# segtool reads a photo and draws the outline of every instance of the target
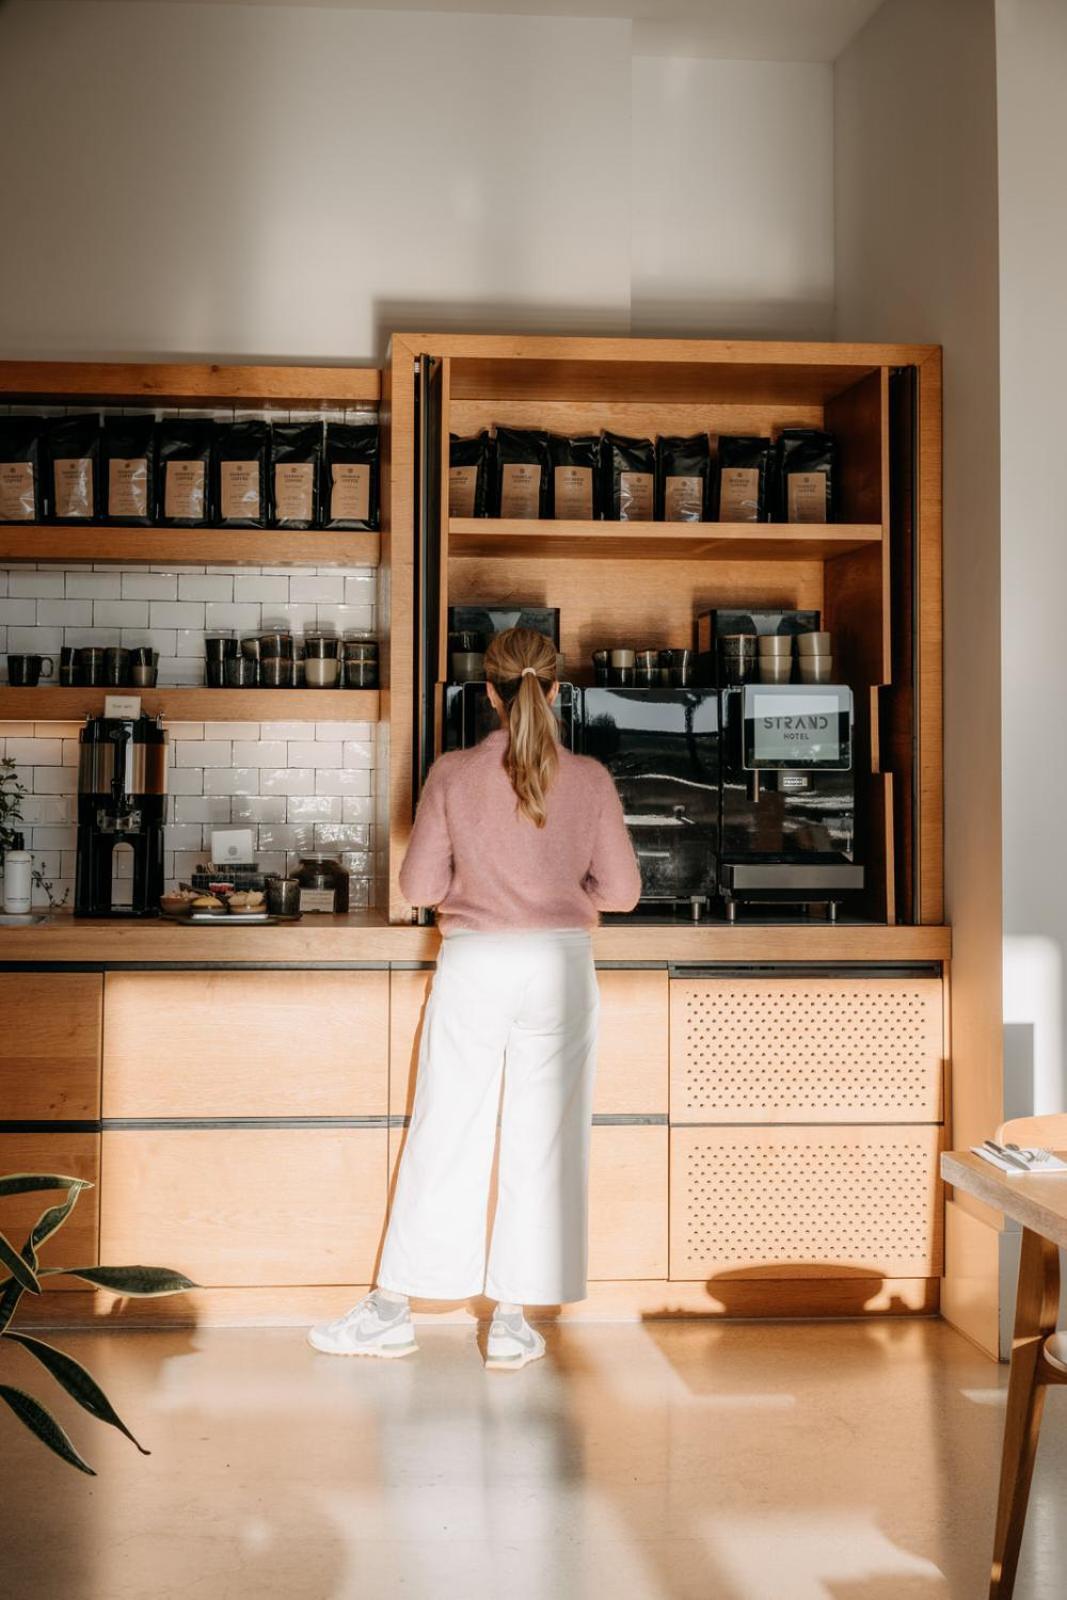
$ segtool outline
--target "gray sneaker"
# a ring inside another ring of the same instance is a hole
[[[521,1312],[504,1315],[498,1311],[493,1318],[488,1335],[485,1365],[488,1370],[516,1370],[544,1356],[546,1350],[545,1339],[529,1325]]]
[[[307,1335],[308,1343],[318,1351],[334,1355],[359,1355],[383,1358],[398,1358],[417,1351],[409,1303],[387,1300],[375,1290],[364,1297],[345,1315],[333,1321],[312,1326]]]

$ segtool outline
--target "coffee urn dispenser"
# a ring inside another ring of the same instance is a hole
[[[166,735],[161,722],[143,715],[136,720],[100,717],[88,719],[80,734],[75,916],[157,916],[164,885],[163,847],[166,800]],[[130,871],[120,871],[120,861],[129,851]]]

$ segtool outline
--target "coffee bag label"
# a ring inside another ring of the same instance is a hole
[[[313,519],[314,503],[314,465],[310,462],[282,462],[275,465],[275,514],[279,521],[309,522]]]
[[[191,521],[203,521],[205,513],[205,465],[204,461],[174,460],[165,463],[164,513],[166,517]]]
[[[261,516],[260,493],[260,469],[258,461],[223,460],[220,464],[220,513],[223,521],[258,520]]]
[[[826,523],[828,510],[827,477],[826,472],[787,473],[787,515],[789,523]]]
[[[510,463],[502,465],[502,478],[500,514],[502,518],[525,519],[538,519],[540,511],[540,493],[541,469],[539,465],[527,463]]]
[[[109,460],[108,497],[108,514],[113,517],[147,518],[148,514],[147,494],[148,490],[148,464],[145,458],[113,459]]]
[[[719,520],[725,522],[754,522],[759,520],[759,483],[760,473],[758,468],[724,467],[721,474]]]
[[[331,888],[326,890],[301,888],[299,899],[299,908],[301,912],[333,913],[334,909],[334,892]]]
[[[477,467],[473,465],[467,466],[452,466],[449,470],[449,515],[455,517],[472,517],[475,512],[475,504],[477,481]]]
[[[664,501],[665,521],[699,522],[703,517],[703,479],[698,476],[671,476],[666,479]]]
[[[31,462],[1,462],[0,467],[0,522],[33,521],[35,513],[34,470]]]
[[[93,478],[92,461],[88,458],[60,458],[54,464],[55,516],[62,518],[91,518],[94,514]]]
[[[652,520],[654,515],[653,497],[654,487],[653,474],[642,472],[620,472],[619,477],[619,513],[621,521],[638,520]]]
[[[336,463],[331,464],[330,520],[365,521],[369,519],[370,507],[371,469],[368,463]]]
[[[559,465],[554,468],[554,502],[556,519],[591,519],[593,512],[593,475],[592,468],[568,465]]]

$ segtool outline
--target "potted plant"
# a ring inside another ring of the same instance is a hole
[[[4,1234],[0,1232],[0,1270],[6,1269],[7,1278],[0,1278],[0,1355],[5,1343],[22,1346],[88,1415],[123,1432],[143,1455],[150,1453],[141,1446],[89,1372],[71,1356],[39,1338],[13,1329],[14,1317],[24,1293],[41,1294],[42,1280],[64,1273],[121,1296],[156,1297],[182,1292],[197,1287],[186,1276],[169,1269],[138,1266],[39,1267],[39,1247],[63,1225],[89,1181],[67,1176],[30,1173],[0,1177],[0,1198],[19,1194],[66,1190],[66,1198],[42,1212],[21,1249],[17,1251]],[[0,1379],[0,1399],[36,1437],[63,1460],[88,1475],[95,1475],[58,1422],[33,1395]]]

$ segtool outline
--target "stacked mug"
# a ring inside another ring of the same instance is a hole
[[[116,647],[91,646],[78,648],[69,646],[60,648],[58,674],[55,681],[62,687],[154,688],[157,682],[158,668],[158,652],[149,646]],[[24,654],[8,655],[9,685],[35,687],[43,679],[53,678],[55,664],[54,657]]]
[[[803,633],[796,637],[800,682],[810,684],[828,683],[833,681],[833,659],[831,651],[831,637],[828,631]]]
[[[638,650],[626,647],[596,649],[592,653],[594,683],[598,686],[651,688],[671,686],[684,687],[693,684],[693,652],[686,648],[646,649]]]

